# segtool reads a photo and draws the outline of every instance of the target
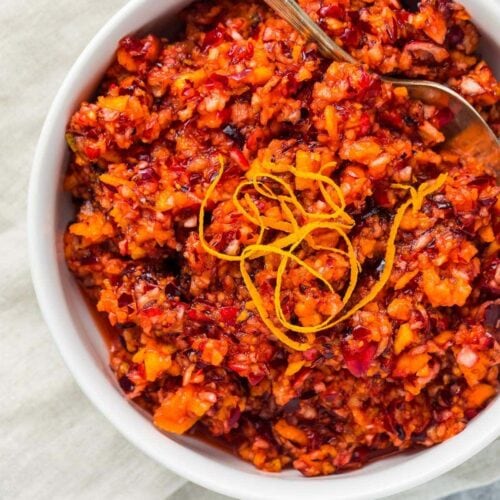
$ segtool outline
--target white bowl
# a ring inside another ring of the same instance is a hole
[[[125,437],[150,456],[178,474],[205,487],[230,496],[257,500],[298,499],[372,499],[403,491],[436,477],[462,463],[500,436],[500,400],[499,396],[456,437],[427,450],[402,454],[373,463],[360,470],[336,476],[313,478],[302,477],[297,471],[291,470],[275,475],[261,472],[237,458],[190,437],[166,436],[153,426],[149,417],[129,403],[121,393],[108,366],[108,353],[91,314],[65,264],[62,245],[63,232],[73,213],[69,197],[63,193],[61,184],[68,157],[64,134],[69,118],[81,101],[91,95],[112,58],[118,40],[127,34],[164,27],[189,0],[132,0],[107,23],[86,48],[72,68],[55,98],[42,131],[34,161],[29,193],[28,220],[30,260],[34,285],[42,312],[63,357],[78,383],[89,398]],[[497,24],[500,14],[500,2],[488,0],[462,0],[471,11],[477,25],[488,37],[484,46],[485,55],[490,64],[500,64],[500,41]]]

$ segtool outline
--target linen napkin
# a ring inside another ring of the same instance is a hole
[[[60,0],[2,0],[0,11],[0,335],[0,498],[7,500],[35,498],[41,500],[78,499],[219,500],[226,498],[189,483],[154,462],[126,441],[88,401],[76,385],[58,353],[39,312],[32,289],[28,265],[25,216],[27,186],[33,153],[40,130],[51,101],[74,60],[96,32],[115,11],[125,4],[125,0],[90,0],[75,2]],[[500,477],[499,457],[500,445],[498,441],[481,454],[443,477],[396,498],[414,500],[438,498],[449,493],[489,483]]]

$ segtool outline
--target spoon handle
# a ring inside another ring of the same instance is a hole
[[[381,76],[382,80],[397,86],[402,86],[407,88],[411,97],[429,104],[445,106],[451,109],[454,114],[454,119],[443,131],[447,140],[442,147],[461,156],[466,156],[488,166],[500,176],[500,142],[476,109],[461,96],[454,91],[436,82],[397,79]],[[316,43],[322,55],[329,59],[357,64],[361,64],[333,41],[304,11],[295,0],[264,0],[268,5],[302,35],[305,39]]]
[[[354,58],[334,42],[308,15],[297,3],[295,0],[264,0],[268,5],[278,13],[307,40],[313,41],[317,44],[320,51],[325,57],[339,61],[354,63],[358,62]]]

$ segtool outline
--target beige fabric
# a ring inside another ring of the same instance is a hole
[[[222,500],[220,496],[190,485],[176,491],[185,482],[145,456],[126,441],[83,396],[64,365],[40,316],[31,286],[27,260],[25,212],[28,177],[36,141],[51,100],[73,61],[103,23],[123,4],[126,0],[0,0],[0,343],[0,499],[130,499],[155,500],[170,497],[177,500],[205,499]],[[409,499],[430,499],[456,489],[464,489],[493,480],[499,473],[499,443],[464,466],[432,483],[429,487],[404,496]]]

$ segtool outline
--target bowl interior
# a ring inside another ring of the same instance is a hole
[[[201,485],[228,495],[256,499],[303,498],[307,495],[319,500],[323,498],[355,499],[374,498],[404,490],[430,479],[461,463],[500,435],[500,401],[499,397],[458,436],[434,448],[397,455],[371,464],[360,470],[336,476],[307,479],[293,470],[276,475],[263,473],[231,455],[202,441],[184,436],[167,436],[152,426],[149,416],[125,400],[108,366],[108,353],[95,320],[65,264],[61,237],[74,212],[70,199],[62,192],[61,183],[67,159],[67,150],[64,138],[65,127],[72,113],[82,100],[91,96],[102,74],[110,62],[117,42],[124,35],[139,31],[167,32],[177,27],[175,14],[190,0],[132,0],[100,32],[80,57],[63,84],[48,115],[37,150],[30,187],[28,218],[32,274],[41,309],[68,366],[86,394],[123,434],[145,452],[174,471]],[[470,8],[478,25],[487,36],[483,46],[483,53],[489,62],[496,65],[497,75],[500,70],[500,39],[495,40],[496,19],[500,19],[500,5],[484,0],[470,0],[462,2]]]

